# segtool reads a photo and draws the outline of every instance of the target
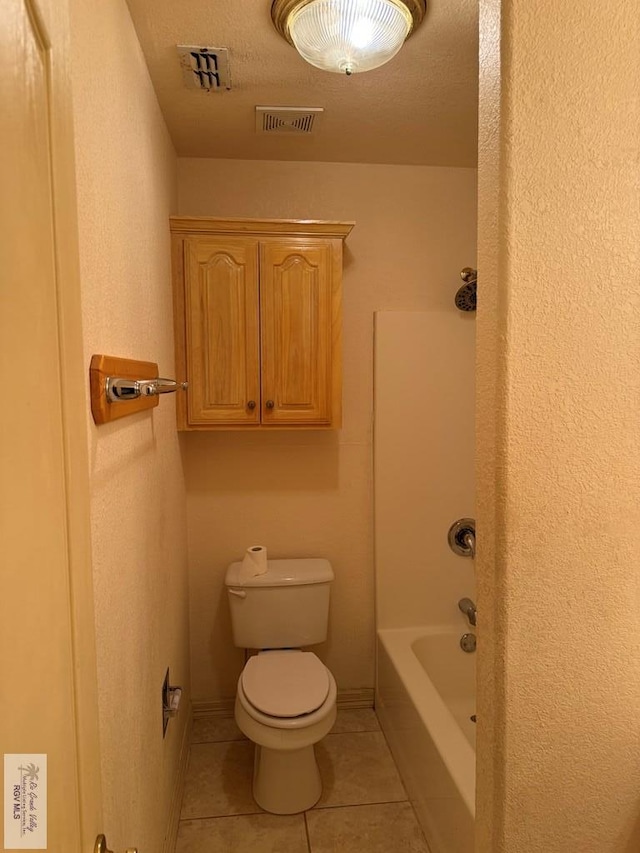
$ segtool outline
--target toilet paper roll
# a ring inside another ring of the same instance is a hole
[[[246,551],[242,562],[243,574],[246,577],[254,577],[266,573],[267,569],[267,550],[265,546],[257,545],[249,547]]]

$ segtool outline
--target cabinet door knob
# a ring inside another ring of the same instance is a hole
[[[275,404],[273,400],[267,400],[266,403],[266,408],[269,409],[273,409]]]
[[[250,410],[252,410],[256,408],[256,402],[253,400],[249,400],[247,403],[247,408]]]

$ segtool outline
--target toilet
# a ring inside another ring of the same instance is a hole
[[[254,800],[266,811],[277,814],[294,814],[310,808],[320,799],[322,788],[313,746],[333,728],[336,716],[336,683],[331,673],[315,654],[304,649],[327,639],[330,587],[335,575],[327,559],[269,559],[265,573],[246,579],[241,562],[232,563],[227,570],[226,581],[235,647],[260,650],[249,658],[239,678],[235,703],[235,719],[240,729],[255,745],[253,785]]]

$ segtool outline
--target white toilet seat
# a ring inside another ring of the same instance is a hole
[[[322,706],[329,692],[330,683],[328,670],[315,654],[298,650],[275,650],[268,652],[264,652],[250,658],[241,675],[242,686],[245,697],[256,710],[270,717],[283,718],[292,718],[310,714]]]
[[[243,673],[238,680],[236,702],[242,709],[247,716],[257,723],[272,729],[291,730],[298,730],[311,729],[331,715],[335,716],[335,709],[337,697],[337,688],[335,680],[331,672],[316,658],[325,671],[328,684],[326,695],[321,705],[312,711],[295,716],[276,716],[265,713],[255,706],[246,695],[243,684]]]

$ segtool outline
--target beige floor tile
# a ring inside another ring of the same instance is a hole
[[[208,717],[195,718],[193,722],[191,738],[191,743],[216,742],[220,742],[246,739],[244,735],[237,726],[233,717],[221,717],[212,716]]]
[[[259,814],[230,817],[222,817],[205,820],[181,821],[175,853],[212,853],[217,850],[221,853],[308,853],[308,849],[304,819],[304,815],[284,816]]]
[[[317,807],[392,802],[406,800],[407,796],[382,732],[364,732],[357,733],[329,735],[315,747],[323,785],[323,792]]]
[[[406,853],[430,853],[410,803],[401,802],[315,810],[306,814],[312,853],[386,853],[396,850]]]
[[[356,709],[350,710],[338,711],[336,722],[330,734],[336,734],[353,732],[380,731],[380,727],[375,713],[373,709]]]
[[[234,742],[194,744],[191,748],[181,815],[181,819],[200,818],[261,812],[252,796],[253,744],[247,740]]]

